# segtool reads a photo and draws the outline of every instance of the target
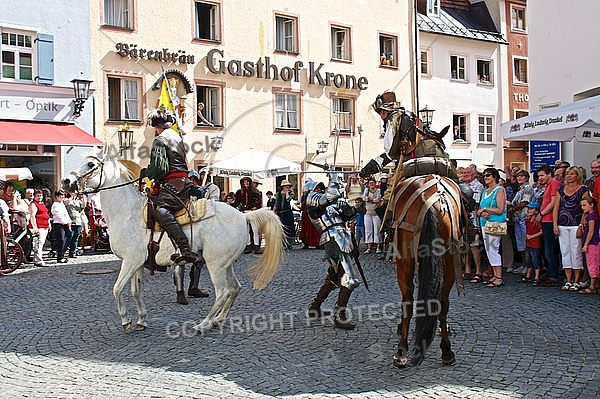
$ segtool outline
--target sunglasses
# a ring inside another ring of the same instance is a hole
[[[484,177],[490,177],[493,175],[490,173],[486,173],[485,175],[484,173]]]

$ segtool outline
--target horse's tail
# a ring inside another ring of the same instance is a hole
[[[248,271],[253,282],[253,288],[259,290],[264,289],[271,280],[281,265],[284,252],[285,233],[280,219],[277,215],[267,208],[262,208],[245,214],[247,222],[254,226],[258,226],[259,235],[264,233],[265,239],[265,249],[261,257],[257,261],[253,262]]]
[[[420,237],[420,244],[418,250],[419,272],[419,285],[416,311],[415,344],[415,354],[421,356],[414,356],[422,360],[435,335],[438,316],[441,310],[441,291],[443,283],[443,244],[440,240],[440,233],[437,219],[434,213],[434,209],[430,208],[426,214]]]

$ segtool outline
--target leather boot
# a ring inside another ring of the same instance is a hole
[[[248,254],[252,253],[253,249],[253,247],[250,243],[248,246],[247,244],[243,252],[244,254]]]
[[[337,306],[336,313],[334,319],[334,323],[336,328],[347,330],[351,330],[355,328],[355,324],[351,323],[346,312],[347,310],[347,305],[352,292],[352,291],[347,288],[342,286],[339,293]]]
[[[201,298],[208,297],[209,295],[208,293],[198,288],[200,275],[203,265],[203,261],[198,261],[193,264],[190,270],[190,283],[188,291],[188,296],[192,297]]]
[[[325,301],[328,296],[336,287],[336,286],[328,277],[325,282],[320,289],[308,308],[308,318],[313,319],[320,318],[331,315],[331,311],[323,311],[321,308],[322,303]]]
[[[177,299],[177,303],[187,305],[188,301],[185,295],[184,288],[183,288],[185,272],[185,266],[179,265],[175,265],[173,273],[174,283],[176,287]]]
[[[177,222],[173,214],[164,208],[157,208],[154,214],[156,220],[165,231],[169,237],[180,250],[180,256],[175,259],[175,263],[182,264],[189,263],[193,263],[199,260],[198,255],[194,252],[192,250],[189,244],[187,237]]]

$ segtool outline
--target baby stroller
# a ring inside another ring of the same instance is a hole
[[[84,244],[87,238],[87,240],[94,251],[103,250],[110,250],[110,243],[107,225],[101,210],[100,209],[88,208],[89,232],[83,238]]]

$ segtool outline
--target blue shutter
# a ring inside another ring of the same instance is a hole
[[[41,84],[52,85],[54,82],[54,44],[53,35],[43,34],[39,33],[37,38],[38,52],[38,72],[37,81]]]

